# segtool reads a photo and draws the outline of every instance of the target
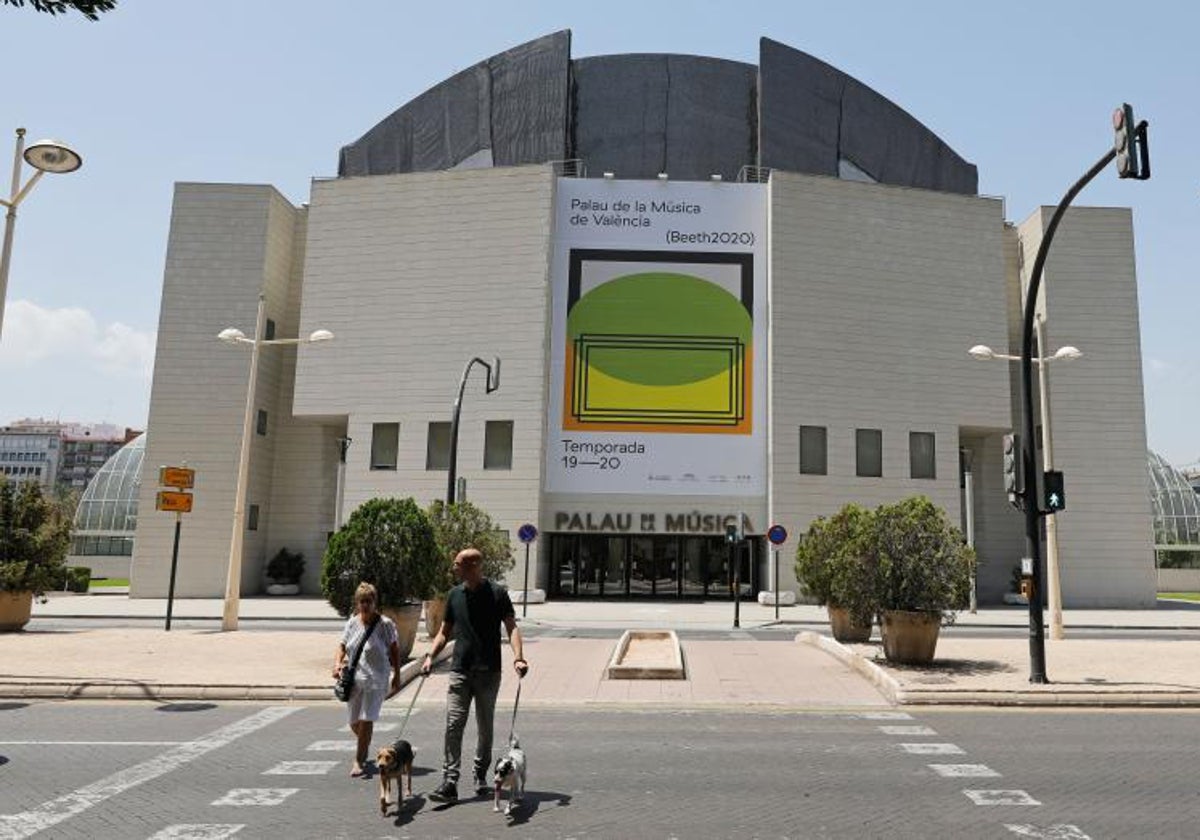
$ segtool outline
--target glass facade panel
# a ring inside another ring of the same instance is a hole
[[[132,556],[133,534],[136,529],[141,471],[145,449],[145,435],[141,435],[123,447],[110,457],[92,479],[81,496],[73,524],[71,553],[80,556]]]
[[[486,421],[485,430],[484,469],[507,470],[512,469],[513,421]]]
[[[1185,476],[1156,453],[1149,452],[1149,468],[1156,564],[1161,568],[1200,568],[1200,496]]]
[[[451,424],[448,422],[430,422],[428,426],[426,470],[449,470],[450,430]]]
[[[856,474],[860,477],[882,477],[882,434],[880,429],[856,429]]]
[[[827,431],[825,426],[800,426],[800,474],[827,475]]]
[[[399,423],[375,423],[372,427],[372,436],[370,460],[370,470],[393,470],[397,468],[398,458],[398,445]]]
[[[936,479],[936,466],[935,437],[934,433],[924,432],[910,432],[909,436],[910,458],[910,477],[914,479]]]

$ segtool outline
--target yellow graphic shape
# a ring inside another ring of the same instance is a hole
[[[595,365],[589,365],[587,373],[587,412],[606,412],[640,414],[649,411],[666,412],[677,411],[690,413],[692,423],[696,412],[704,412],[720,419],[732,417],[731,395],[733,370],[728,368],[711,377],[687,384],[667,386],[632,383],[606,375]],[[689,359],[695,356],[695,351],[680,351],[676,355]],[[668,357],[673,351],[657,350],[657,354]],[[669,416],[663,416],[662,423],[672,422]],[[723,351],[714,351],[727,358],[729,354]],[[669,363],[669,359],[659,359],[660,363]],[[594,349],[591,355],[598,355]]]

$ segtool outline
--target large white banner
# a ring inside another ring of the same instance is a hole
[[[752,496],[766,493],[766,185],[707,182],[632,181],[560,178],[556,198],[546,490],[552,493],[607,493]]]

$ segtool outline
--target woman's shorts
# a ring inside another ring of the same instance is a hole
[[[379,719],[381,708],[387,693],[385,688],[370,688],[361,683],[356,685],[347,704],[350,723],[362,720],[374,722]]]

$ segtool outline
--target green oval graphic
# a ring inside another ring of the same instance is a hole
[[[573,342],[585,335],[585,362],[591,367],[623,381],[645,385],[663,386],[687,384],[708,378],[730,368],[750,345],[752,330],[751,317],[738,298],[716,284],[695,276],[669,272],[650,272],[627,275],[602,284],[580,297],[567,318],[567,340]]]

